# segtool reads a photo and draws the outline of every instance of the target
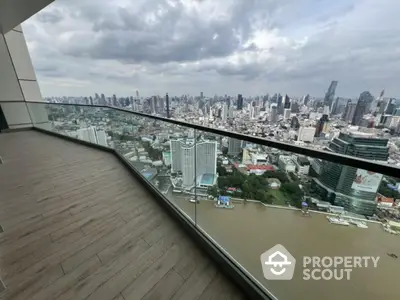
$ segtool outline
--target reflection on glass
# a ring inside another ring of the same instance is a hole
[[[44,104],[30,109],[38,114],[45,108],[48,116],[48,122],[42,120],[36,123],[50,125],[52,131],[113,148],[119,153],[189,219],[222,249],[245,271],[267,291],[280,299],[339,299],[351,295],[351,299],[396,299],[392,288],[396,285],[400,267],[394,256],[399,255],[398,214],[393,207],[395,202],[400,196],[395,187],[399,180],[368,171],[272,148],[225,136],[217,135],[113,109],[63,105]],[[351,280],[337,281],[304,281],[302,270],[302,260],[303,256],[380,256],[378,268],[365,268],[352,271]],[[388,155],[387,139],[348,132],[343,132],[327,145],[332,152],[386,162]],[[260,260],[260,255],[277,244],[283,245],[298,261],[292,281],[267,281],[264,277]],[[356,285],[373,289],[353,289]]]

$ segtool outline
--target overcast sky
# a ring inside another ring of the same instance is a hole
[[[298,97],[308,93],[315,96],[323,96],[332,80],[339,80],[336,95],[341,96],[356,97],[366,89],[376,96],[384,87],[388,96],[400,96],[399,72],[400,68],[400,1],[394,0],[123,0],[56,0],[52,4],[23,24],[23,28],[42,92],[44,96],[107,94],[133,95],[137,89],[144,96],[169,93],[173,95],[190,94],[199,95],[202,90],[206,96],[241,93],[245,96],[279,92]]]

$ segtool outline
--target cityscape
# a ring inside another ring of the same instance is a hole
[[[373,244],[380,243],[379,254],[387,252],[394,253],[399,241],[400,225],[400,180],[365,170],[338,164],[228,137],[192,129],[128,112],[132,110],[143,113],[284,142],[399,166],[400,103],[395,98],[386,98],[383,89],[377,98],[364,91],[358,99],[345,99],[334,96],[338,81],[332,81],[324,98],[319,99],[308,95],[297,99],[277,94],[246,98],[242,95],[205,97],[203,93],[198,96],[169,97],[169,95],[141,98],[139,94],[123,98],[114,95],[106,98],[103,94],[87,97],[58,97],[46,98],[46,109],[50,123],[37,125],[65,135],[115,149],[171,202],[198,224],[266,286],[279,295],[288,296],[285,288],[264,281],[254,260],[263,248],[266,239],[290,245],[292,235],[287,236],[288,225],[295,223],[297,231],[306,236],[310,226],[324,229],[306,238],[320,253],[329,252],[329,247],[315,245],[314,239],[326,240],[327,233],[334,241],[342,238],[341,228],[347,227],[354,244],[369,239],[367,249],[375,249]],[[279,234],[268,234],[258,241],[250,238],[246,242],[252,246],[245,249],[229,232],[240,232],[240,236],[263,227],[267,228],[283,220],[287,221],[276,230]],[[360,248],[344,243],[336,247],[350,253],[359,253]],[[390,274],[390,267],[369,275],[377,282],[379,276]],[[298,255],[311,249],[306,246],[297,248]],[[90,105],[113,106],[124,110],[118,110]],[[376,289],[381,293],[386,294],[386,285]]]

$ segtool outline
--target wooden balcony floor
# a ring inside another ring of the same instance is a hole
[[[0,295],[0,299],[58,300],[77,299],[101,300],[156,299],[243,299],[239,291],[217,270],[215,266],[163,210],[141,184],[134,179],[117,159],[111,154],[33,131],[0,134],[0,155],[5,163],[0,165],[0,223],[4,231],[0,235],[0,276],[6,287]]]

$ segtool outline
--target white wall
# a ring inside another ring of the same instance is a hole
[[[22,30],[21,25],[17,27],[5,34],[0,34],[0,104],[4,113],[7,122],[10,129],[28,127],[32,127],[32,118],[35,122],[36,117],[31,115],[31,110],[40,117],[40,121],[47,121],[44,105],[42,108],[37,104],[33,104],[27,105],[26,101],[43,101],[31,60]],[[22,100],[23,102],[15,103]]]

